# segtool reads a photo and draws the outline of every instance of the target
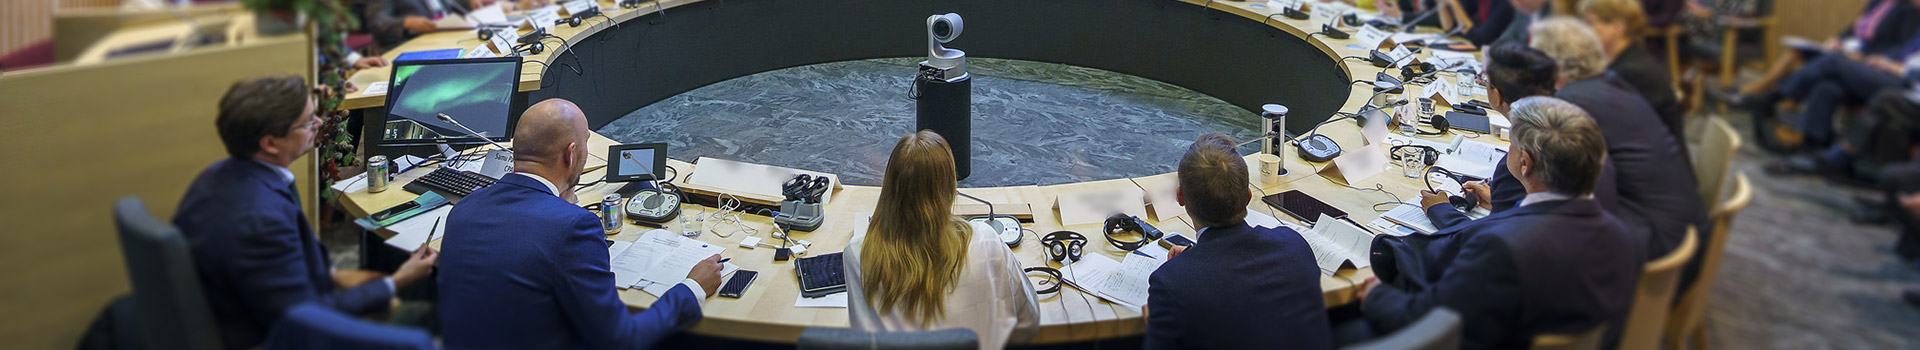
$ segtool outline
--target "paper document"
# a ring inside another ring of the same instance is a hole
[[[384,242],[389,245],[410,252],[416,251],[434,232],[438,232],[438,238],[444,238],[446,224],[445,220],[453,206],[442,206],[386,227],[396,234]]]
[[[719,254],[725,249],[721,246],[701,243],[683,244],[672,250],[666,255],[662,257],[641,276],[643,282],[654,283],[643,289],[652,294],[660,295],[686,277],[695,265],[711,256]]]
[[[1398,225],[1407,227],[1419,233],[1430,234],[1438,230],[1426,216],[1424,211],[1421,207],[1418,198],[1412,198],[1381,215],[1380,219],[1386,220]]]
[[[1491,179],[1495,171],[1498,162],[1506,156],[1506,149],[1486,143],[1474,141],[1463,141],[1458,148],[1449,153],[1443,153],[1436,161],[1434,165],[1460,174],[1472,176],[1484,179]]]
[[[443,31],[448,30],[456,30],[471,29],[476,26],[468,20],[467,17],[455,14],[449,14],[442,17],[438,20],[434,21],[435,29]]]
[[[511,25],[512,23],[506,15],[503,7],[505,3],[497,3],[493,5],[470,11],[466,17],[474,26],[484,25],[503,26]]]
[[[616,286],[623,288],[635,286],[641,282],[644,274],[652,267],[655,262],[672,250],[677,248],[685,238],[664,230],[650,230],[644,234],[620,255],[612,257],[613,261],[611,267],[616,276]]]
[[[1417,233],[1414,229],[1394,223],[1383,217],[1373,220],[1367,224],[1377,231],[1392,236],[1406,236]]]
[[[389,87],[389,82],[374,82],[376,83],[371,83],[361,91],[361,94],[365,96],[376,96],[385,95]]]
[[[1323,272],[1330,275],[1344,266],[1351,266],[1355,268],[1365,268],[1370,266],[1370,252],[1373,235],[1361,228],[1323,214],[1317,219],[1313,229],[1299,233],[1315,253],[1317,263]]]
[[[1256,227],[1275,228],[1282,227],[1283,223],[1273,216],[1249,208],[1245,221],[1251,226]]]
[[[335,182],[330,188],[338,192],[345,193],[352,193],[364,190],[368,185],[366,180],[368,175],[364,172],[353,177]]]
[[[826,295],[818,298],[809,298],[802,296],[796,296],[795,307],[798,308],[846,308],[848,301],[848,292],[840,292]]]
[[[1117,269],[1110,274],[1099,290],[1099,293],[1104,295],[1123,305],[1138,311],[1147,303],[1149,284],[1148,280],[1151,274],[1165,262],[1163,260],[1128,253]]]

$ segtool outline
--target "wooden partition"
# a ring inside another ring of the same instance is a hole
[[[140,196],[156,216],[168,222],[186,186],[204,167],[226,156],[214,125],[218,100],[232,82],[251,77],[292,74],[311,77],[312,46],[304,35],[256,39],[244,45],[203,48],[178,54],[130,58],[83,66],[60,66],[0,74],[0,158],[8,168],[0,178],[0,252],[0,265],[7,269],[4,285],[0,285],[0,314],[11,318],[0,324],[1,347],[19,349],[72,349],[90,322],[112,298],[131,292],[111,214],[111,203],[122,196]],[[313,212],[314,176],[313,157],[308,156],[294,165],[307,211]]]

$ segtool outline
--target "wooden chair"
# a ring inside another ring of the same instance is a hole
[[[1721,117],[1710,117],[1702,121],[1706,124],[1703,132],[1698,137],[1698,143],[1689,148],[1696,182],[1701,200],[1706,203],[1719,203],[1727,186],[1733,159],[1743,143],[1739,132],[1732,127]]]
[[[1589,330],[1571,334],[1547,334],[1535,336],[1529,349],[1534,350],[1596,350],[1600,348],[1608,326],[1604,323],[1596,326]]]
[[[1680,59],[1680,36],[1684,30],[1678,23],[1664,27],[1648,28],[1645,34],[1647,38],[1659,39],[1664,45],[1665,49],[1666,63],[1669,69],[1670,78],[1673,82],[1676,93],[1680,91],[1681,72]]]
[[[1683,291],[1667,322],[1665,334],[1665,349],[1672,350],[1686,349],[1683,344],[1691,345],[1692,349],[1704,350],[1708,348],[1706,328],[1706,313],[1712,288],[1717,278],[1718,267],[1723,257],[1734,216],[1752,202],[1752,185],[1745,175],[1736,173],[1733,178],[1731,191],[1726,199],[1710,215],[1713,226],[1712,233],[1705,243],[1707,248],[1703,256],[1699,278],[1689,290]]]
[[[1771,62],[1771,54],[1777,53],[1778,37],[1778,22],[1773,10],[1774,0],[1756,0],[1754,14],[1749,17],[1718,14],[1713,20],[1722,29],[1722,42],[1718,45],[1697,46],[1689,48],[1693,55],[1716,60],[1719,64],[1718,89],[1731,88],[1738,63],[1747,62]]]
[[[1698,242],[1695,228],[1690,227],[1682,243],[1672,252],[1645,265],[1628,316],[1619,346],[1623,349],[1657,349],[1672,306],[1672,301],[1678,290],[1679,277],[1683,267],[1694,258]]]

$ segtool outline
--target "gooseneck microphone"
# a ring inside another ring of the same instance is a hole
[[[1428,17],[1433,16],[1446,6],[1445,2],[1436,1],[1436,3],[1433,8],[1423,12],[1412,19],[1412,20],[1404,22],[1402,25],[1401,31],[1407,33],[1411,33],[1420,21],[1422,21]]]
[[[996,234],[997,234],[1004,230],[999,223],[993,219],[996,215],[992,204],[989,202],[970,195],[964,194],[966,193],[956,191],[956,194],[961,196],[986,205],[989,209],[989,213],[987,216],[987,224],[994,229]]]
[[[456,120],[452,117],[444,113],[440,113],[436,115],[441,120],[450,123],[466,131],[470,135],[481,139],[496,147],[511,153],[512,149],[498,143],[469,128]]]

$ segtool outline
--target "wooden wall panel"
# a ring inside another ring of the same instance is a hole
[[[51,20],[55,4],[53,0],[0,0],[0,55],[11,52],[16,49],[49,37],[52,30]]]
[[[180,54],[130,58],[95,65],[55,67],[0,75],[0,136],[0,155],[13,169],[0,176],[0,221],[7,225],[0,235],[0,265],[7,268],[5,281],[0,283],[0,315],[10,315],[16,319],[0,323],[1,349],[72,349],[91,320],[112,298],[131,292],[119,243],[111,218],[111,202],[123,196],[141,196],[154,216],[169,221],[186,185],[206,166],[226,156],[213,126],[218,99],[233,81],[259,76],[292,74],[310,76],[311,44],[304,35],[258,39],[246,45],[200,49]],[[312,196],[312,169],[310,157],[293,167],[301,182],[303,195]]]
[[[1852,23],[1868,1],[1864,0],[1774,0],[1780,24],[1780,35],[1785,36],[1799,36],[1819,41],[1837,34],[1846,26]]]

